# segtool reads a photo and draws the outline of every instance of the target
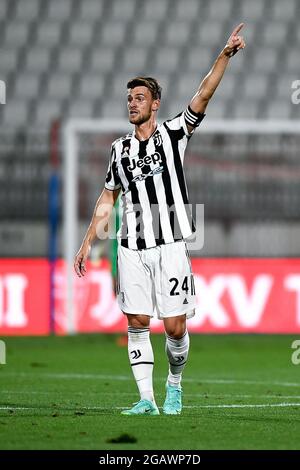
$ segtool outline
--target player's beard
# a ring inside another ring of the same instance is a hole
[[[136,125],[140,125],[148,121],[151,117],[151,110],[147,113],[142,114],[138,113],[138,114],[131,116],[129,113],[129,119],[130,123]]]

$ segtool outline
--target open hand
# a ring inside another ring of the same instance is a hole
[[[239,49],[244,49],[245,46],[245,42],[242,36],[238,35],[238,34],[243,27],[245,23],[240,23],[233,31],[229,38],[225,47],[224,51],[227,56],[231,57],[237,53]]]

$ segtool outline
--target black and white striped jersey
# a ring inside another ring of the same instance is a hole
[[[144,141],[139,141],[133,132],[114,141],[111,148],[111,155],[105,183],[105,188],[110,190],[121,189],[123,210],[121,227],[118,233],[118,239],[122,246],[132,249],[145,249],[187,238],[195,231],[193,220],[189,205],[188,196],[183,168],[184,154],[189,140],[192,134],[188,133],[186,122],[197,128],[205,115],[195,113],[189,108],[172,119],[159,124],[150,138]]]

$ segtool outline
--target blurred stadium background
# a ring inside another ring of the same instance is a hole
[[[198,314],[189,326],[193,333],[300,333],[300,183],[299,149],[300,145],[299,104],[292,103],[293,85],[299,78],[300,2],[295,0],[80,0],[0,0],[0,79],[6,84],[6,103],[0,105],[0,335],[40,335],[73,332],[126,332],[126,326],[115,300],[110,272],[109,243],[95,245],[87,278],[74,281],[76,299],[67,299],[66,254],[68,250],[65,233],[68,216],[76,223],[71,242],[71,250],[77,249],[89,222],[96,199],[103,186],[111,142],[129,127],[126,117],[126,82],[135,75],[152,75],[162,83],[163,91],[159,121],[174,116],[184,109],[225,43],[233,27],[243,21],[246,49],[233,58],[217,91],[208,106],[205,121],[191,140],[186,157],[186,173],[191,203],[205,204],[204,249],[192,252],[198,300]],[[66,160],[67,153],[79,161],[70,177]],[[67,183],[71,185],[75,208],[66,204]],[[153,331],[161,332],[161,324],[153,320]],[[289,363],[290,344],[287,340],[285,352]]]
[[[292,103],[292,84],[297,80],[300,4],[294,0],[213,1],[197,0],[153,0],[149,2],[133,0],[43,0],[0,0],[1,34],[0,79],[6,83],[6,104],[0,105],[0,241],[0,257],[27,258],[18,269],[39,269],[35,258],[52,259],[65,257],[67,246],[76,251],[91,216],[95,201],[103,185],[111,141],[129,127],[126,117],[126,83],[129,78],[138,74],[153,75],[162,82],[163,96],[159,119],[174,116],[185,107],[224,44],[234,25],[243,20],[247,48],[231,61],[222,82],[208,107],[206,120],[191,142],[185,164],[191,202],[205,204],[205,241],[203,249],[192,253],[195,258],[220,257],[297,257],[300,251],[299,222],[300,211],[298,106]],[[73,192],[76,215],[75,235],[64,244],[63,229],[66,174],[63,161],[67,151],[64,129],[76,118],[84,121],[85,129],[76,134],[79,165],[73,185]],[[59,269],[55,276],[60,306],[64,303],[63,275]],[[10,315],[2,306],[0,328],[11,327]],[[17,281],[21,293],[29,292],[28,278]],[[296,322],[297,280],[287,282],[294,286],[294,318]],[[33,282],[39,282],[42,276],[46,285],[47,262]],[[106,258],[109,248],[107,244],[95,250],[94,261],[100,251]],[[99,132],[88,130],[97,119]],[[38,310],[46,312],[47,307],[45,286],[43,307]],[[226,269],[220,261],[215,274]],[[3,280],[3,290],[14,282]],[[283,266],[287,275],[291,265],[287,263]],[[16,270],[5,261],[8,272]],[[113,307],[107,302],[99,310]],[[101,284],[100,277],[94,274],[95,282]],[[243,266],[236,265],[237,272],[243,271]],[[285,300],[283,291],[278,299]],[[246,276],[246,283],[252,280]]]

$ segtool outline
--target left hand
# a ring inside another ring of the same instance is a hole
[[[240,49],[244,49],[245,45],[245,42],[242,36],[237,35],[243,27],[245,23],[240,23],[233,31],[228,40],[226,45],[224,49],[224,52],[226,56],[231,57],[235,55]]]

